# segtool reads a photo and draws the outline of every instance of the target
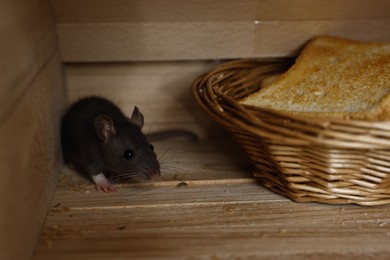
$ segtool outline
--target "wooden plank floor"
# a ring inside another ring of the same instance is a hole
[[[131,108],[135,103],[145,112],[147,128],[153,130],[181,126],[191,127],[200,137],[199,142],[193,143],[186,140],[166,140],[155,143],[157,154],[162,156],[162,181],[140,185],[120,184],[118,192],[110,194],[97,193],[91,184],[66,168],[61,176],[55,197],[38,241],[33,259],[206,259],[268,258],[289,259],[359,259],[390,259],[390,206],[365,207],[354,205],[328,205],[316,203],[295,203],[262,187],[252,176],[242,152],[223,130],[210,121],[192,101],[187,89],[192,79],[201,72],[210,68],[214,63],[185,62],[173,63],[69,66],[66,70],[71,101],[81,96],[97,93],[113,99],[122,107]],[[139,89],[139,85],[144,85],[144,93]],[[168,87],[170,95],[164,92]]]

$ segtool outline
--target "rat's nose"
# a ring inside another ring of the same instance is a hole
[[[161,173],[159,169],[158,169],[154,171],[153,171],[151,175],[150,175],[152,180],[159,179],[161,175]]]
[[[157,172],[156,172],[153,174],[149,175],[151,181],[156,181],[160,180],[161,175],[159,171]]]
[[[159,179],[161,175],[160,170],[158,169],[154,170],[150,170],[146,172],[144,172],[144,174],[147,178],[149,180],[154,181]]]

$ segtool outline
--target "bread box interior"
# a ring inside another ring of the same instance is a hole
[[[1,89],[0,154],[1,170],[0,259],[84,259],[183,258],[204,259],[249,258],[315,259],[368,257],[386,260],[390,255],[390,209],[387,205],[367,207],[355,205],[332,205],[317,203],[298,203],[266,189],[254,178],[244,153],[225,130],[214,122],[195,103],[189,90],[195,78],[228,60],[246,58],[294,57],[308,40],[319,35],[330,35],[365,41],[390,41],[390,1],[329,0],[246,0],[242,1],[190,0],[186,1],[168,0],[145,1],[127,0],[7,0],[0,3],[1,22],[0,61]],[[144,132],[179,128],[193,131],[200,137],[196,143],[184,138],[161,140],[153,144],[161,163],[162,178],[152,183],[138,184],[119,184],[117,192],[108,194],[96,191],[93,184],[63,165],[59,129],[61,116],[69,105],[80,98],[93,95],[102,96],[114,101],[128,116],[137,105],[145,116]]]

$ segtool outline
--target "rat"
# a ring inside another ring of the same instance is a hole
[[[107,99],[93,96],[84,98],[76,102],[67,110],[62,119],[61,126],[61,140],[63,151],[64,161],[72,168],[90,177],[95,184],[98,191],[109,192],[116,192],[116,188],[108,179],[125,180],[133,182],[141,182],[156,179],[161,175],[160,170],[160,164],[154,151],[153,145],[149,143],[148,138],[142,132],[142,128],[144,124],[144,117],[136,105],[130,118],[129,118],[121,111],[119,107]],[[197,137],[193,132],[182,130],[168,130],[159,132],[150,135],[150,139],[155,140],[163,138],[179,136],[187,136],[196,141]]]

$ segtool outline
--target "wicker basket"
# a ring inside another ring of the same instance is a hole
[[[210,72],[198,78],[192,85],[192,93],[197,102],[212,118],[230,131],[234,139],[242,145],[254,167],[254,175],[259,177],[264,186],[275,192],[283,194],[298,202],[312,201],[335,204],[344,203],[354,203],[364,205],[377,205],[390,203],[390,122],[374,122],[351,120],[336,120],[305,118],[288,115],[269,110],[240,105],[237,101],[251,93],[259,90],[262,80],[271,74],[284,71],[290,66],[292,60],[277,60],[240,60],[226,63],[219,66]]]

